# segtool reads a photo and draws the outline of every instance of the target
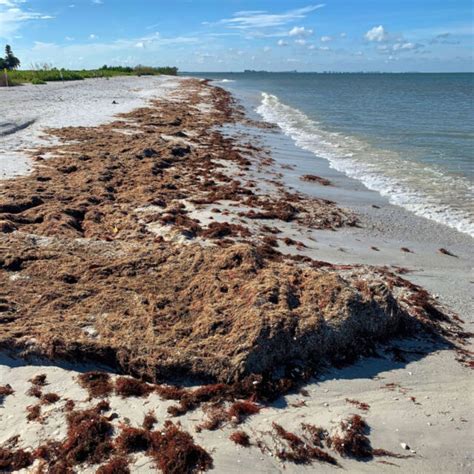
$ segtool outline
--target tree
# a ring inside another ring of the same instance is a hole
[[[3,58],[0,58],[0,72],[4,70],[3,69],[7,68],[6,67],[5,62]]]
[[[5,57],[3,61],[4,64],[3,67],[9,70],[13,70],[19,67],[20,65],[20,60],[16,57],[14,55],[10,46],[11,45],[6,45],[5,50]]]

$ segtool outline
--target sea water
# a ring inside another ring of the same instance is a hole
[[[305,73],[209,73],[201,75],[212,79],[249,101],[264,120],[277,124],[300,147],[311,152],[315,158],[327,160],[333,168],[364,183],[366,187],[387,197],[391,203],[401,206],[415,213],[474,236],[474,112],[473,108],[474,86],[474,74],[327,74]]]

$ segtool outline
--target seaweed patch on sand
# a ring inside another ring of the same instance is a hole
[[[149,106],[121,116],[116,122],[98,127],[72,127],[49,131],[60,143],[34,152],[38,163],[31,175],[6,181],[0,192],[0,217],[4,231],[0,233],[1,347],[55,359],[92,360],[108,364],[128,374],[153,382],[191,377],[205,381],[236,382],[254,373],[273,377],[293,371],[308,372],[323,360],[346,361],[369,352],[377,340],[423,327],[440,332],[442,325],[451,326],[453,335],[457,327],[423,290],[388,272],[365,267],[338,266],[285,256],[263,241],[278,223],[291,222],[301,227],[334,229],[357,224],[357,217],[332,202],[289,193],[278,186],[268,189],[246,186],[253,169],[269,158],[256,146],[245,147],[220,133],[219,125],[246,120],[226,92],[201,80],[183,81],[179,94],[173,99],[155,101]],[[104,389],[88,381],[90,392]]]

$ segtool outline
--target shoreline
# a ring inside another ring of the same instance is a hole
[[[351,292],[363,274],[382,308],[386,301],[386,288],[380,293],[380,285],[387,281],[396,287],[394,313],[408,311],[399,298],[420,296],[419,290],[398,284],[398,277],[371,266],[349,268],[348,263],[385,265],[409,279],[416,276],[399,268],[431,260],[416,246],[415,253],[399,257],[369,249],[378,240],[356,245],[357,238],[367,238],[366,230],[356,227],[353,213],[323,199],[325,187],[315,184],[312,198],[290,189],[279,174],[282,163],[272,147],[253,141],[252,133],[277,137],[272,129],[237,112],[220,91],[195,80],[175,95],[164,96],[151,107],[130,112],[114,123],[86,129],[66,128],[52,132],[60,141],[36,151],[36,180],[47,194],[39,205],[31,205],[31,175],[8,182],[4,213],[14,193],[25,193],[7,219],[14,231],[6,234],[0,249],[10,253],[3,260],[7,325],[14,338],[29,325],[27,319],[15,327],[16,315],[38,318],[26,331],[27,344],[17,344],[32,355],[77,356],[88,344],[92,353],[110,329],[104,325],[111,312],[124,309],[136,324],[144,324],[139,312],[151,311],[149,299],[156,308],[186,312],[189,306],[197,312],[213,310],[214,277],[221,282],[217,299],[243,312],[255,288],[274,305],[274,292],[289,281],[297,287],[303,277],[310,289],[299,288],[297,297],[312,309],[314,294],[320,299],[335,287],[329,277],[339,278],[337,285]],[[238,448],[227,439],[236,421],[227,422],[217,431],[196,431],[196,420],[204,422],[211,408],[204,405],[171,420],[178,421],[213,455],[216,472],[233,472],[246,467],[261,472],[301,472],[296,464],[278,461],[270,432],[273,421],[296,433],[302,420],[337,431],[339,422],[355,412],[365,416],[373,431],[373,446],[404,455],[399,443],[409,444],[408,459],[363,462],[337,457],[340,465],[358,472],[379,472],[382,461],[386,472],[397,471],[396,463],[409,473],[442,467],[453,472],[469,472],[467,433],[472,422],[468,404],[452,399],[452,393],[469,386],[468,369],[455,361],[455,352],[420,337],[409,340],[396,340],[377,348],[380,359],[366,358],[344,369],[329,369],[321,379],[308,381],[302,391],[277,398],[241,425],[261,447]],[[16,434],[16,426],[35,435],[19,444],[27,449],[49,437],[64,438],[63,404],[41,407],[45,418],[39,425],[25,420],[24,408],[35,400],[25,394],[27,379],[43,371],[64,400],[73,398],[81,409],[92,406],[84,390],[72,381],[66,387],[61,379],[73,376],[58,369],[19,363],[4,356],[0,368],[3,381],[11,384],[16,393],[5,398],[3,405],[12,430],[0,433],[0,443]],[[184,323],[169,320],[179,328],[168,351],[170,374],[178,367],[190,367],[174,353],[181,350],[189,359],[209,350],[202,341],[190,355],[187,328],[191,325],[218,343],[209,352],[225,350],[226,331],[220,333],[214,315],[209,330],[207,318]],[[154,394],[131,401],[111,395],[112,409],[136,427],[152,407],[160,420],[171,418],[165,411],[171,404]],[[203,275],[193,283],[206,289],[199,299],[182,292],[184,307],[173,307],[172,296],[193,275]],[[428,279],[448,261],[454,270],[464,258],[459,275],[467,274],[466,256],[456,248],[459,258],[442,255],[442,262],[415,277]],[[205,354],[213,366],[204,358],[192,369],[227,377],[230,370],[212,354]],[[53,289],[51,306],[39,301],[28,308],[10,297],[17,292],[28,299],[38,294],[46,295]],[[133,278],[156,270],[156,282],[169,278],[172,292],[155,301],[155,291],[164,296],[168,288]],[[104,277],[106,284],[98,298],[82,309],[73,296],[86,297]],[[219,127],[226,120],[237,136],[229,142],[215,131],[207,137],[210,125]],[[134,472],[152,471],[154,462],[140,454],[133,460]],[[304,470],[330,473],[338,468],[316,462]],[[261,317],[242,326],[237,344],[249,344],[241,335],[252,330]],[[121,368],[150,379],[150,373],[124,361]],[[72,333],[78,345],[68,349],[67,329],[79,322],[80,330]],[[226,300],[232,281],[249,292],[240,300],[239,291]],[[367,412],[348,403],[354,396],[370,405]],[[75,212],[63,213],[54,198],[55,193]],[[293,312],[297,308],[291,287],[284,296]],[[89,317],[98,304],[109,307],[100,317]],[[270,283],[251,279],[262,272],[262,260]],[[304,341],[291,343],[301,352],[290,355],[295,358],[304,356]],[[435,332],[442,327],[420,312],[421,321],[431,324]],[[124,315],[117,313],[113,321],[115,330],[120,330]],[[271,345],[253,357],[263,359],[276,348]],[[87,204],[77,199],[83,193],[100,200]],[[62,345],[48,346],[48,338],[64,337]],[[122,300],[119,293],[107,293],[114,286],[131,295]],[[93,216],[79,209],[92,204],[97,207]],[[273,308],[257,298],[256,302],[270,315]],[[438,391],[435,382],[454,388],[452,392]],[[156,179],[167,192],[157,199]],[[450,305],[463,316],[468,305]],[[437,304],[428,298],[424,304],[434,312]],[[328,286],[320,294],[316,282],[323,280]],[[338,251],[340,245],[352,246],[351,253]],[[293,260],[281,259],[277,252],[294,256]],[[466,286],[459,285],[458,291],[467,299]],[[48,336],[38,343],[44,334],[34,326],[46,328]],[[149,337],[150,328],[144,325],[142,337]],[[60,287],[53,274],[59,271],[62,279]],[[180,107],[187,101],[189,118]],[[290,200],[295,207],[285,207],[282,199]],[[98,356],[107,361],[108,348]],[[38,221],[42,206],[50,206]],[[448,295],[440,293],[440,301],[449,301]],[[92,272],[88,257],[100,273]],[[53,291],[69,294],[64,300]],[[136,145],[125,138],[136,135]],[[109,298],[119,298],[115,308]],[[70,311],[75,316],[64,325]],[[159,129],[153,148],[149,145]],[[90,189],[83,186],[89,177]],[[53,257],[54,269],[47,261]],[[453,458],[443,459],[451,451]]]
[[[280,175],[285,186],[292,191],[298,191],[311,197],[333,200],[340,206],[351,210],[360,219],[360,226],[340,229],[336,234],[317,230],[307,235],[316,243],[303,239],[308,248],[302,253],[316,259],[326,260],[336,264],[354,264],[385,265],[408,268],[411,272],[405,276],[411,281],[424,287],[439,298],[446,305],[467,318],[467,323],[470,331],[474,330],[474,321],[468,317],[474,310],[474,303],[472,278],[474,266],[474,239],[461,231],[417,215],[402,207],[390,203],[387,197],[382,196],[376,191],[367,189],[364,184],[332,168],[327,160],[298,147],[279,127],[276,132],[272,130],[258,130],[255,140],[270,151],[275,163],[271,172]],[[234,86],[231,90],[242,101],[246,114],[255,120],[261,119],[253,105],[238,95]],[[300,180],[304,175],[317,175],[329,180],[333,185],[325,186]],[[441,248],[449,249],[456,257],[450,257],[439,252]],[[410,249],[412,252],[403,252],[401,248]]]
[[[470,169],[461,149],[449,149],[449,141],[446,137],[446,149],[440,144],[439,153],[446,154],[446,169],[441,163],[424,166],[425,153],[434,156],[439,152],[425,141],[426,150],[423,146],[423,140],[416,133],[416,122],[407,117],[415,135],[400,136],[394,143],[390,138],[405,126],[395,112],[393,127],[386,126],[387,139],[382,138],[384,118],[369,108],[366,112],[356,103],[351,105],[351,98],[343,95],[352,80],[336,76],[333,80],[316,75],[310,80],[296,74],[292,81],[279,75],[265,77],[264,75],[215,74],[210,73],[208,77],[215,79],[216,83],[242,98],[266,120],[275,123],[303,149],[328,161],[332,167],[387,196],[391,203],[399,205],[422,217],[427,217],[473,236],[472,222],[474,218],[468,203],[472,193],[470,182]],[[371,84],[360,75],[352,81],[361,87],[363,102],[370,102],[370,93],[367,89],[365,83]],[[325,89],[329,95],[337,92],[347,99],[345,104],[336,97],[331,101],[321,98],[321,93]],[[449,157],[453,158],[460,154],[459,173],[451,167]],[[441,130],[432,136],[432,145],[443,138],[445,133]],[[315,98],[311,99],[309,84],[314,81],[315,89]],[[393,108],[395,96],[392,92],[387,99]],[[381,121],[379,132],[373,128],[374,120]],[[381,79],[373,85],[388,86],[388,82]],[[451,127],[459,126],[462,130],[464,125],[453,120]],[[338,108],[341,115],[340,127],[336,117]],[[348,121],[350,116],[354,116],[354,122],[350,128]],[[422,130],[425,120],[421,120],[419,124]],[[414,109],[410,115],[416,116],[418,112]],[[422,150],[416,151],[421,140]],[[416,160],[417,155],[422,161]]]

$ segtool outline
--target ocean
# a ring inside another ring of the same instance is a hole
[[[297,146],[312,153],[315,159],[326,159],[332,168],[362,182],[366,187],[383,195],[393,204],[401,206],[417,214],[474,236],[474,110],[473,106],[474,74],[325,74],[303,73],[208,73],[195,75],[209,78],[232,92],[255,110],[264,120],[277,124],[285,134],[292,138]]]

